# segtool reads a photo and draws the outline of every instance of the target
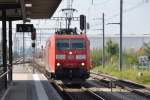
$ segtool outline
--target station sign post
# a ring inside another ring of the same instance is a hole
[[[17,24],[16,27],[16,31],[19,32],[33,32],[33,28],[34,30],[33,25],[34,24]]]

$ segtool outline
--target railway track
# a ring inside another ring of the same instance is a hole
[[[96,100],[107,100],[103,98],[105,97],[103,97],[89,89],[84,87],[82,87],[82,91],[83,90],[91,94],[96,98],[98,99]]]
[[[64,100],[74,100],[72,96],[70,94],[69,96],[69,92],[68,94],[63,87],[59,85],[56,81],[52,81],[51,83],[60,95]]]
[[[53,84],[53,85],[58,92],[59,94],[60,92],[60,94],[64,100],[107,100],[98,94],[87,88],[83,86],[82,87],[78,86],[67,86],[62,84],[58,84],[56,81],[51,83]]]
[[[98,83],[99,87],[101,85],[106,87],[110,89],[112,90],[111,91],[107,92],[106,92],[102,90],[96,90],[97,86],[93,85],[91,85],[94,89],[89,88],[91,87],[85,84],[88,84],[86,83],[82,85],[84,86],[80,87],[68,87],[64,85],[61,85],[56,82],[52,82],[52,81],[49,77],[45,72],[43,68],[45,67],[42,67],[38,64],[33,64],[37,67],[34,68],[38,68],[38,71],[44,73],[45,75],[49,80],[55,88],[60,94],[64,100],[134,100],[133,98],[138,98],[136,99],[135,100],[150,100],[148,99],[138,99],[139,96],[138,95],[143,96],[147,98],[150,98],[146,94],[142,95],[137,92],[135,92],[135,88],[141,89],[144,87],[137,85],[137,86],[132,83],[130,83],[130,86],[128,82],[124,82],[124,81],[117,78],[112,77],[107,75],[96,73],[91,72],[91,77],[94,78],[92,79],[102,83]],[[132,98],[132,96],[130,94],[131,98],[129,96],[128,99],[123,98],[127,95],[128,96],[126,93],[131,94],[127,92],[124,92],[124,90],[130,91],[131,92],[137,95],[135,95],[136,96]],[[111,89],[117,88],[123,89],[122,93],[118,93],[121,91],[113,92],[115,91],[111,92],[113,90]],[[120,96],[125,95],[122,97]],[[122,95],[117,95],[120,94]]]
[[[132,81],[127,81],[119,79],[118,78],[107,75],[104,74],[91,72],[91,77],[94,79],[102,81],[106,83],[107,83],[107,87],[111,88],[111,89],[115,87],[115,88],[118,87],[119,87],[126,90],[136,94],[147,98],[150,99],[150,89],[142,85],[136,83],[130,82]]]
[[[35,64],[37,69],[38,67],[38,71],[44,73],[44,74],[51,83],[61,96],[64,100],[107,100],[98,94],[89,89],[87,88],[89,87],[82,86],[82,87],[78,85],[79,86],[73,85],[65,85],[61,82],[59,81],[51,80],[50,78],[45,72],[43,68],[43,67],[36,63]]]

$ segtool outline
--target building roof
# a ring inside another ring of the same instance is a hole
[[[8,9],[6,10],[7,20],[19,20],[28,18],[35,19],[47,19],[51,17],[54,13],[58,7],[62,0],[0,0],[0,19],[2,19],[2,9]]]

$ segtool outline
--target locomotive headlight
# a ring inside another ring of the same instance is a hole
[[[57,66],[60,66],[60,63],[57,63]]]
[[[79,60],[81,60],[86,59],[86,55],[76,55],[76,59]]]
[[[72,55],[72,52],[70,50],[69,54]]]
[[[56,55],[56,59],[58,59],[62,60],[66,58],[66,56],[64,55]]]
[[[82,66],[85,66],[85,63],[81,63]]]

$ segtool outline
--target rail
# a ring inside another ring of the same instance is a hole
[[[110,79],[111,87],[111,92],[112,90],[112,85],[113,83],[118,86],[123,88],[134,93],[147,97],[150,97],[150,88],[148,87],[146,87],[140,84],[132,82],[133,81],[124,80],[111,76],[104,74],[92,72],[90,73],[92,74],[103,77],[104,79],[107,78],[105,79]]]
[[[96,98],[98,99],[96,100],[105,100],[103,97],[95,93],[89,89],[84,87],[81,88],[81,89],[89,93],[95,97]]]
[[[58,84],[56,80],[52,80],[50,81],[51,83],[54,87],[64,100],[76,100],[74,98],[66,88],[65,90],[65,85],[64,84],[62,85]],[[80,89],[85,92],[86,92],[92,96],[94,98],[96,98],[96,100],[107,100],[105,99],[101,96],[98,94],[87,88],[82,86]],[[35,62],[33,63],[37,65],[36,66],[40,72],[44,72],[42,71],[44,70],[40,69],[44,67],[39,67],[40,65]],[[45,72],[45,76],[47,77],[48,80],[49,78],[49,77]]]
[[[64,100],[74,100],[74,99],[69,93],[68,94],[66,90],[65,92],[65,89],[61,86],[54,80],[50,83],[53,85],[53,86]]]

